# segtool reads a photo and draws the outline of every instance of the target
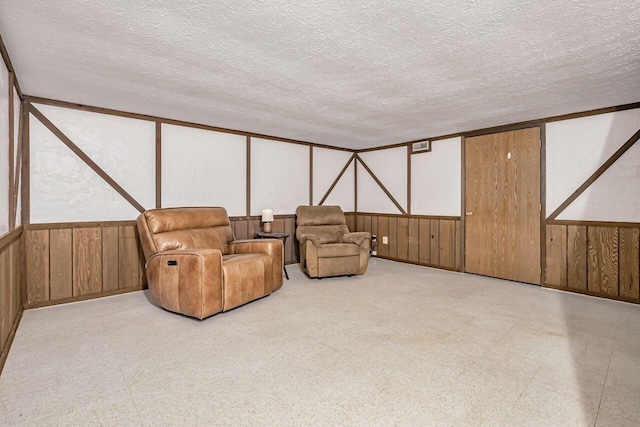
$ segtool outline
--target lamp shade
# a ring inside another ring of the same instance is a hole
[[[273,209],[263,209],[262,212],[262,222],[273,222],[274,220]]]

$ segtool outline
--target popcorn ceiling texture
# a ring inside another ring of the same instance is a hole
[[[640,0],[566,0],[410,1],[357,0],[349,2],[314,0],[295,2],[280,0],[243,1],[127,0],[0,0],[0,28],[23,88],[27,94],[353,148],[362,148],[620,104],[640,101]]]

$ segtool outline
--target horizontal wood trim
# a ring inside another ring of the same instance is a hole
[[[0,238],[0,249],[2,249],[9,244],[15,240],[20,237],[23,231],[23,227],[21,225],[20,227],[8,233],[1,237]]]
[[[379,258],[413,265],[434,268],[447,271],[458,272],[462,272],[460,269],[447,267],[439,265],[424,263],[393,257],[383,256],[377,255],[373,258]]]
[[[103,292],[83,295],[78,296],[59,299],[52,301],[47,301],[31,303],[25,304],[24,309],[33,309],[69,303],[74,302],[84,301],[93,299],[118,295],[144,290],[144,287],[137,286],[139,287],[134,287]]]
[[[29,224],[24,226],[26,230],[47,230],[56,229],[79,228],[107,227],[128,226],[136,226],[136,220],[124,220],[122,221],[95,221],[83,222],[49,223]]]
[[[281,142],[297,144],[342,151],[353,152],[354,150],[346,148],[286,138],[219,127],[177,120],[148,115],[127,112],[111,109],[80,104],[57,100],[26,95],[25,99],[32,103],[42,104],[79,110],[141,120],[164,123],[165,124],[189,127],[219,132],[272,140]]]
[[[546,284],[545,283],[542,287],[566,292],[570,292],[592,297],[605,298],[624,302],[636,304],[640,304],[640,301],[631,299],[623,296],[611,295],[603,293],[599,293],[587,290],[578,289]]]
[[[251,216],[231,216],[228,218],[232,221],[253,220],[260,220],[262,219],[261,215],[255,215]],[[276,214],[273,218],[277,219],[296,218],[296,214],[279,214],[281,215]]]
[[[430,219],[447,220],[459,220],[462,218],[459,216],[445,216],[423,215],[416,214],[386,213],[360,212],[358,212],[357,215],[377,216],[388,217],[393,217],[416,218]]]
[[[538,126],[542,123],[547,123],[585,117],[602,114],[633,109],[640,108],[640,102],[625,104],[617,106],[608,107],[561,115],[554,116],[492,127],[471,130],[432,137],[424,138],[398,143],[369,148],[360,150],[356,150],[356,153],[381,150],[400,147],[407,144],[428,140],[433,141],[446,139],[463,136],[467,137],[507,131],[521,129],[534,126]]]
[[[0,354],[0,375],[2,371],[5,364],[18,327],[22,317],[23,312],[23,308],[20,307],[17,315],[14,321],[8,337]]]
[[[640,222],[615,222],[597,221],[567,220],[549,219],[545,221],[547,225],[564,225],[587,226],[609,227],[626,228],[640,228]]]

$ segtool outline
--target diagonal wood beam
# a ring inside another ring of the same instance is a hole
[[[15,229],[17,218],[18,192],[21,191],[20,184],[21,184],[20,179],[22,168],[23,136],[25,124],[24,118],[27,113],[23,102],[20,111],[20,117],[18,131],[18,142],[14,170],[14,176],[10,177],[11,181],[10,184],[13,189],[13,196],[10,204],[10,208],[12,215],[12,225]]]
[[[402,214],[406,215],[407,213],[381,182],[368,166],[361,158],[357,153],[356,158],[379,186],[385,193],[394,204],[398,208]]]
[[[323,204],[326,200],[339,181],[350,165],[353,162],[356,155],[354,153],[349,159],[341,171],[332,184],[323,197],[320,201],[318,205],[323,205]]]
[[[546,220],[553,220],[569,206],[574,201],[592,184],[607,170],[629,149],[640,139],[640,129],[628,140],[599,168],[554,211]]]
[[[141,213],[145,211],[145,208],[141,205],[127,192],[100,167],[92,160],[58,128],[51,122],[35,107],[31,103],[30,108],[30,112],[46,127],[66,145],[73,152],[82,160],[116,191]]]

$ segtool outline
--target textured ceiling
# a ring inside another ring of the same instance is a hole
[[[352,148],[364,148],[614,105],[640,101],[640,0],[441,0],[354,0],[350,1],[226,0],[0,0],[0,29],[25,94]]]

